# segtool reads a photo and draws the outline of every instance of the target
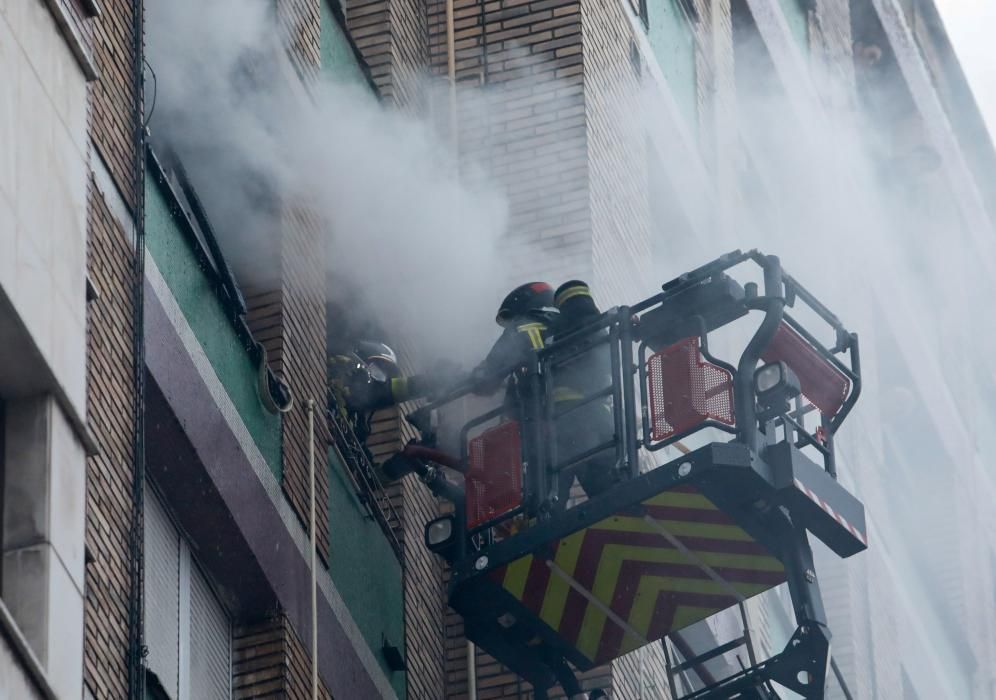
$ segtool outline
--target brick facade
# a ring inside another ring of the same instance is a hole
[[[324,465],[329,443],[329,435],[326,421],[322,419],[326,390],[326,317],[324,303],[325,284],[324,265],[324,238],[316,220],[305,211],[298,209],[287,209],[284,214],[281,242],[280,351],[278,355],[281,375],[290,387],[296,402],[295,408],[283,417],[283,487],[302,522],[307,524],[309,507],[308,423],[306,401],[312,399],[316,401],[315,436],[315,465]],[[316,504],[328,504],[328,474],[326,469],[316,466],[315,477]],[[317,538],[320,555],[324,558],[329,550],[329,525],[326,517],[316,517]],[[319,506],[318,513],[324,512],[324,508]]]
[[[651,255],[647,141],[645,127],[640,121],[640,92],[643,57],[638,55],[633,30],[621,3],[586,0],[582,5],[582,31],[584,54],[584,115],[587,132],[593,273],[592,282],[603,306],[628,303],[643,297],[652,286],[650,265]]]
[[[387,487],[393,506],[403,521],[393,529],[403,547],[405,572],[404,606],[407,677],[407,691],[410,698],[437,700],[443,698],[446,684],[443,627],[445,591],[440,560],[422,545],[424,524],[438,515],[439,503],[416,477],[408,476],[400,482]],[[388,408],[375,414],[367,444],[375,461],[380,462],[401,449],[414,435],[412,428],[405,423],[398,408]]]
[[[502,0],[484,5],[474,0],[454,1],[458,115],[458,141],[461,161],[482,166],[503,188],[509,203],[508,235],[503,246],[510,286],[526,278],[590,276],[592,269],[591,216],[588,191],[588,174],[581,39],[581,3],[570,0]],[[445,2],[430,0],[428,4],[431,65],[437,74],[446,74]]]
[[[233,630],[233,669],[232,700],[265,699],[305,700],[310,698],[311,672],[309,653],[284,616],[276,615],[255,623],[242,625]],[[331,695],[323,683],[319,680],[319,699],[331,700]]]
[[[130,211],[136,199],[134,136],[133,27],[132,2],[111,0],[102,4],[99,18],[84,20],[74,7],[70,8],[86,36],[93,35],[93,56],[101,78],[90,85],[90,137],[98,156],[107,166],[111,182],[103,190],[91,178],[88,200],[88,242],[87,271],[98,297],[88,305],[87,420],[100,452],[87,460],[86,546],[91,559],[86,569],[84,619],[84,683],[95,698],[124,698],[128,691],[129,610],[131,561],[132,488],[134,464],[133,283],[134,248],[128,222],[117,217],[131,217],[110,204],[121,199]]]
[[[624,299],[640,286],[649,260],[649,213],[646,198],[646,151],[640,132],[623,127],[639,92],[640,65],[631,61],[630,26],[619,4],[557,0],[480,2],[456,0],[454,7],[458,102],[458,141],[461,161],[482,166],[504,189],[510,208],[509,230],[505,242],[510,285],[535,276],[555,283],[574,275],[590,279],[609,304]],[[530,687],[480,649],[476,664],[479,698],[530,698]],[[460,618],[449,610],[446,621],[447,698],[466,698],[467,651]],[[430,55],[435,73],[446,72],[445,3],[429,2]],[[614,667],[602,667],[582,677],[584,688],[611,687]],[[604,267],[600,260],[613,260],[617,267]]]
[[[359,0],[346,4],[347,27],[371,73],[371,77],[381,97],[388,103],[398,107],[417,109],[420,105],[419,72],[426,64],[427,38],[425,5],[418,0]]]
[[[279,24],[282,30],[288,34],[291,58],[297,68],[305,78],[310,79],[317,77],[321,65],[320,46],[320,3],[324,0],[279,0],[276,4]]]
[[[88,308],[88,423],[101,451],[87,461],[86,545],[92,560],[86,568],[85,627],[85,683],[96,698],[122,698],[127,696],[127,669],[131,518],[133,471],[133,434],[132,313],[133,307],[131,287],[133,247],[118,222],[113,217],[95,183],[90,184],[88,271],[98,296]]]
[[[130,206],[134,206],[136,191],[133,174],[135,155],[133,145],[134,132],[132,115],[136,98],[133,87],[132,63],[134,54],[133,19],[133,3],[128,0],[111,0],[101,3],[101,17],[92,20],[94,56],[100,76],[92,85],[91,139],[105,161],[126,203]]]
[[[326,390],[325,233],[320,222],[310,211],[294,202],[282,202],[278,235],[271,251],[279,263],[276,276],[265,287],[246,290],[247,321],[255,339],[264,344],[271,369],[288,385],[295,400],[294,409],[283,415],[283,488],[302,523],[307,527],[309,515],[309,465],[307,400],[316,401],[315,440],[316,465],[324,465],[330,439],[324,412]],[[320,68],[320,0],[282,0],[278,4],[278,22],[290,38],[290,59],[305,80],[317,79]],[[328,501],[328,474],[326,468],[315,468],[315,492],[319,515]],[[320,515],[316,518],[318,551],[323,560],[328,559],[329,535],[327,518]]]

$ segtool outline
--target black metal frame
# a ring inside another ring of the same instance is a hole
[[[796,484],[803,480],[864,531],[862,506],[836,482],[833,437],[861,394],[859,342],[826,307],[781,268],[780,259],[753,251],[733,252],[665,284],[661,292],[637,304],[610,309],[590,325],[556,341],[535,354],[517,373],[526,398],[519,410],[525,474],[522,505],[461,534],[452,550],[451,604],[464,614],[469,637],[475,634],[513,669],[518,658],[486,621],[476,623],[483,595],[493,598],[485,613],[500,604],[521,614],[524,610],[482,575],[525,554],[534,553],[569,530],[575,530],[680,481],[679,465],[696,463],[696,473],[711,471],[737,482],[714,455],[737,453],[736,464],[749,468],[761,508],[739,524],[784,562],[799,630],[785,651],[738,674],[687,696],[713,700],[775,681],[810,698],[823,698],[830,638],[808,540],[807,527],[844,557],[864,548],[864,539],[848,540],[820,518],[820,507],[800,496]],[[660,333],[661,318],[695,330],[704,359],[732,373],[736,426],[709,419],[682,433],[660,441],[652,440],[647,391],[646,359]],[[818,436],[810,434],[803,424],[806,411],[797,400],[795,410],[762,416],[760,424],[752,379],[762,354],[783,322],[797,332],[818,354],[851,381],[851,390],[836,415],[822,418]],[[576,409],[611,396],[615,439],[561,464],[552,431],[556,420]],[[560,413],[551,398],[556,367],[605,344],[609,345],[612,383],[590,394]],[[555,482],[592,455],[614,448],[618,486],[568,511],[553,498]],[[755,310],[764,315],[734,367],[710,354],[707,333]],[[731,443],[712,443],[642,475],[640,471],[640,450],[654,453],[704,429],[717,429],[734,435]],[[784,310],[801,301],[832,328],[837,341],[828,349]],[[739,288],[726,274],[730,269],[752,261],[763,271],[763,296],[752,282]],[[727,513],[742,513],[742,485],[731,494],[710,485],[709,498]],[[684,304],[716,279],[730,295],[701,297],[714,306],[684,311]],[[583,668],[585,661],[538,628],[530,630],[561,658]],[[464,464],[470,431],[503,415],[501,407],[467,422],[461,431]],[[494,527],[522,515],[529,524],[504,540],[494,536]],[[539,673],[532,658],[530,669],[519,671],[540,688],[555,682],[558,674]],[[473,387],[465,386],[423,408],[432,411],[468,393]],[[813,446],[824,462],[821,469],[799,451]],[[789,444],[774,444],[777,428],[782,427]],[[810,683],[799,682],[800,669],[809,674]],[[700,657],[686,660],[686,666],[702,662]],[[635,496],[633,488],[642,485],[646,488]]]

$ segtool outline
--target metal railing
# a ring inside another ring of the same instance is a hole
[[[344,470],[352,485],[358,499],[370,518],[377,522],[403,568],[404,566],[404,549],[395,529],[403,527],[403,521],[383,483],[379,477],[370,455],[355,433],[338,406],[334,394],[330,399],[326,414],[332,439],[332,446],[339,454]]]

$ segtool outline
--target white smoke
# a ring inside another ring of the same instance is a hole
[[[992,517],[978,509],[996,495],[996,477],[985,454],[996,444],[992,355],[996,348],[991,321],[996,243],[992,226],[973,231],[961,207],[968,198],[952,184],[962,163],[919,119],[899,70],[886,59],[857,66],[861,82],[857,93],[835,73],[823,72],[815,60],[807,64],[807,82],[818,99],[809,101],[798,89],[784,90],[759,42],[747,39],[737,46],[736,114],[723,116],[736,129],[709,167],[714,174],[731,173],[739,191],[720,193],[720,218],[693,222],[697,240],[680,244],[705,260],[723,251],[704,252],[717,240],[780,255],[783,265],[861,337],[865,392],[837,438],[842,481],[866,503],[873,534],[871,548],[862,561],[820,562],[835,568],[890,572],[870,585],[872,604],[896,624],[895,633],[910,641],[920,632],[910,600],[936,607],[978,647],[979,663],[993,664],[992,626],[976,624],[970,609],[951,604],[952,596],[964,596],[991,611],[992,575],[977,576],[972,560],[988,561],[995,544]],[[962,696],[940,679],[962,673],[937,656],[918,663],[930,640],[880,646],[862,671],[898,682],[902,662],[926,696]],[[955,532],[972,533],[971,554],[953,553]],[[672,277],[694,262],[684,253],[680,267],[660,271],[662,280]],[[965,152],[991,153],[988,144],[961,143]],[[651,112],[645,127],[651,134],[665,121]],[[973,104],[947,104],[949,115],[974,108]],[[684,162],[674,173],[678,179],[689,170]],[[979,190],[992,189],[996,183],[979,181]],[[656,193],[657,199],[673,200],[673,193]],[[844,610],[831,610],[831,621]]]
[[[996,63],[996,48],[991,39],[996,23],[996,5],[988,0],[936,0],[936,5],[955,51],[990,131],[996,130],[996,73],[992,70]]]
[[[917,548],[942,515],[960,509],[955,494],[971,489],[994,495],[993,474],[980,468],[986,448],[996,449],[992,316],[994,250],[992,231],[971,231],[962,217],[949,174],[959,165],[933,141],[916,118],[898,73],[867,65],[861,94],[812,63],[807,78],[817,101],[780,89],[757,45],[740,45],[736,114],[722,115],[732,129],[714,149],[718,157],[703,164],[712,188],[718,180],[732,185],[709,193],[688,190],[690,163],[663,163],[674,174],[666,190],[649,192],[652,200],[685,203],[685,210],[661,226],[668,256],[652,274],[663,282],[737,245],[780,255],[785,266],[863,339],[864,395],[839,436],[842,479],[867,501],[870,516],[892,540],[879,549],[909,552],[920,571],[950,568],[944,541]],[[333,289],[340,281],[357,292],[358,311],[376,316],[431,357],[456,354],[473,357],[495,333],[490,321],[507,273],[498,254],[506,223],[506,203],[500,191],[477,173],[458,175],[448,152],[449,142],[425,122],[382,108],[361,85],[323,85],[302,101],[271,57],[285,52],[286,38],[273,35],[275,22],[262,2],[158,0],[148,2],[149,52],[159,94],[151,126],[179,150],[246,285],[265,283],[266,260],[239,258],[272,235],[274,206],[258,195],[261,189],[309,205],[328,226]],[[674,132],[661,133],[660,98],[649,86],[639,129],[660,144],[676,138]],[[991,579],[962,571],[976,600]],[[982,108],[994,103],[975,85]],[[878,121],[867,118],[869,102],[879,111]],[[703,120],[701,141],[713,137]],[[932,589],[939,602],[950,592]],[[844,93],[850,100],[824,99]],[[904,569],[899,578],[920,575]],[[716,55],[705,46],[699,56]]]
[[[448,140],[439,136],[430,122],[386,108],[375,100],[367,84],[316,81],[305,90],[286,61],[290,32],[281,35],[269,2],[159,0],[147,3],[148,60],[155,75],[156,106],[150,122],[154,143],[168,143],[179,155],[211,219],[240,283],[247,289],[264,288],[274,280],[273,242],[282,204],[307,211],[327,231],[329,286],[332,296],[353,306],[351,313],[398,338],[405,338],[426,359],[443,356],[473,358],[494,334],[493,318],[503,275],[495,247],[505,230],[506,204],[500,191],[479,177],[458,174]]]

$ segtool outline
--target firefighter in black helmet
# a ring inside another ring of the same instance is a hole
[[[506,390],[506,405],[512,415],[517,413],[516,403],[521,397],[521,389],[512,376],[513,372],[527,360],[530,354],[543,348],[555,325],[558,313],[554,307],[554,295],[552,287],[544,282],[531,282],[518,287],[508,294],[502,302],[496,316],[496,321],[504,330],[484,360],[470,375],[477,394],[493,394],[506,379],[512,377]]]
[[[558,404],[556,413],[564,417],[555,420],[557,463],[563,465],[568,464],[575,457],[611,441],[614,435],[614,424],[610,399],[606,398],[584,403],[585,399],[610,385],[611,377],[611,363],[608,346],[604,343],[594,345],[556,369],[553,379],[555,400]],[[571,280],[561,285],[554,294],[554,302],[559,314],[554,340],[570,342],[572,334],[597,320],[601,314],[586,283],[580,280]],[[610,448],[588,458],[577,467],[576,473],[579,482],[589,499],[605,491],[614,483],[615,450]],[[568,498],[573,479],[560,479],[559,497],[562,503]],[[591,338],[588,333],[577,339],[580,344]]]
[[[505,330],[484,361],[472,374],[480,394],[492,393],[508,378],[505,402],[507,416],[518,416],[525,389],[517,383],[514,371],[525,363],[530,353],[542,349],[556,337],[565,337],[597,318],[600,314],[585,283],[573,279],[554,292],[548,284],[539,282],[528,283],[513,290],[501,304],[496,320]],[[607,347],[602,345],[561,366],[553,378],[553,399],[556,403],[555,414],[567,414],[555,421],[558,464],[565,464],[574,456],[612,439],[614,429],[610,407],[603,399],[570,411],[571,404],[581,404],[584,397],[609,385],[610,369]],[[613,449],[584,460],[576,470],[580,484],[590,498],[604,491],[612,484]],[[558,498],[561,505],[566,502],[573,480],[561,479]]]

